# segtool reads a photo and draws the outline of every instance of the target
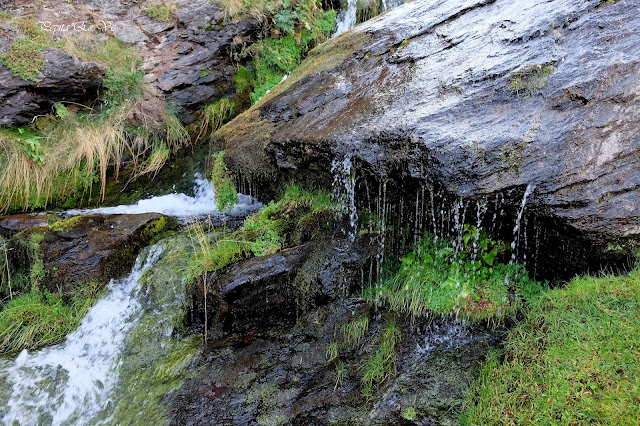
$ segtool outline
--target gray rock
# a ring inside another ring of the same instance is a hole
[[[138,26],[131,22],[127,21],[120,21],[112,23],[111,27],[114,35],[117,39],[125,43],[132,44],[148,41],[148,38],[142,31]]]
[[[88,105],[95,98],[104,73],[104,67],[92,62],[85,62],[73,57],[58,49],[47,49],[42,53],[45,60],[45,66],[39,82],[27,81],[12,76],[7,68],[0,64],[0,124],[9,126],[28,124],[36,115],[49,113],[53,103],[64,101]]]
[[[539,250],[542,259],[571,276],[577,266],[597,268],[608,243],[640,238],[640,174],[636,165],[640,149],[640,32],[640,15],[630,2],[603,3],[598,0],[579,1],[565,0],[525,3],[514,0],[473,0],[442,2],[416,0],[389,12],[315,49],[290,78],[249,112],[233,121],[220,135],[226,141],[228,161],[238,173],[250,174],[252,169],[268,170],[274,163],[280,176],[303,179],[325,172],[325,182],[332,183],[331,162],[349,155],[358,170],[360,204],[365,205],[365,180],[376,189],[385,182],[388,205],[410,212],[425,209],[425,202],[415,204],[422,190],[447,200],[449,218],[467,211],[467,220],[476,222],[477,201],[490,204],[487,215],[481,218],[483,225],[496,228],[500,236],[511,239],[526,185],[536,186],[527,203],[529,253]],[[258,152],[265,152],[272,163],[257,168]],[[264,185],[276,184],[270,174]],[[492,223],[492,215],[497,214],[500,224]],[[265,145],[265,129],[271,138]],[[455,205],[465,206],[456,213]],[[412,216],[407,222],[420,222]]]

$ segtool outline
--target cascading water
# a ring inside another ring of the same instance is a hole
[[[120,356],[127,334],[135,325],[140,316],[141,305],[137,297],[139,280],[145,271],[157,262],[162,253],[162,246],[156,245],[145,250],[138,258],[131,274],[125,278],[111,282],[108,287],[108,293],[90,309],[77,330],[68,335],[64,343],[30,353],[25,350],[13,361],[3,361],[0,370],[0,378],[11,387],[10,395],[3,412],[3,422],[9,425],[16,421],[23,425],[48,424],[57,425],[86,424],[112,402],[111,393],[118,380],[118,366],[121,361]]]
[[[333,36],[337,36],[355,27],[356,23],[357,5],[357,0],[348,0],[347,10],[341,12],[337,20],[335,30]]]
[[[65,215],[72,216],[86,214],[134,214],[154,212],[181,218],[200,217],[216,212],[216,206],[214,202],[214,189],[212,183],[197,172],[194,177],[193,196],[180,193],[154,197],[140,201],[133,205],[123,205],[103,208],[65,211]],[[256,211],[263,205],[254,198],[243,194],[238,194],[238,202],[229,214],[237,216],[245,216],[249,213]]]
[[[528,184],[525,191],[515,223],[513,232],[514,238],[511,244],[512,254],[511,258],[510,263],[514,263],[516,259],[516,254],[520,239],[520,235],[521,223],[524,211],[526,207],[528,197],[532,194],[535,189],[535,184]]]

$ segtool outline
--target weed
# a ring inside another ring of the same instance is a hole
[[[22,79],[37,82],[39,79],[40,72],[44,69],[45,63],[42,52],[46,48],[52,43],[50,39],[33,21],[23,19],[15,22],[15,24],[21,32],[23,37],[16,40],[10,45],[6,53],[1,56],[1,61],[9,70],[12,75]]]
[[[327,345],[326,350],[326,355],[328,362],[330,362],[334,360],[338,357],[339,352],[338,343],[336,342],[332,342],[331,344]]]
[[[524,67],[511,73],[509,77],[509,89],[512,94],[518,95],[523,94],[531,96],[537,93],[548,84],[548,77],[556,70],[551,64],[541,65],[536,64]]]
[[[170,23],[172,20],[172,15],[175,11],[176,7],[175,3],[170,3],[172,4],[161,6],[148,8],[147,13],[148,17],[152,19],[156,19],[161,22],[166,23]]]
[[[345,343],[348,347],[357,347],[361,345],[363,341],[363,339],[369,328],[369,317],[366,315],[362,315],[347,323],[342,326],[342,333],[343,339]]]
[[[454,314],[473,320],[500,321],[506,316],[515,314],[521,297],[536,294],[541,285],[529,279],[523,265],[513,264],[495,264],[495,259],[505,248],[505,243],[491,240],[485,233],[470,225],[465,225],[460,249],[456,250],[456,245],[452,240],[438,239],[428,235],[420,239],[413,251],[404,256],[397,271],[378,285],[365,290],[364,297],[372,303],[385,302],[394,311],[420,317],[430,311],[439,314]]]
[[[338,389],[337,388],[342,386],[344,379],[346,368],[346,364],[342,361],[338,360],[337,362],[336,360],[336,373],[335,384],[334,389]]]
[[[406,409],[401,412],[401,417],[409,421],[411,421],[415,420],[416,416],[417,415],[414,407],[407,407]]]
[[[387,322],[379,339],[379,344],[376,350],[368,358],[364,367],[364,371],[362,379],[362,395],[368,399],[373,398],[374,393],[379,386],[388,378],[395,374],[396,368],[397,348],[401,335],[400,329],[396,325],[395,319],[391,318]]]
[[[547,291],[541,294],[518,326],[511,330],[501,352],[494,352],[488,357],[472,390],[469,394],[461,420],[464,425],[489,424],[636,424],[639,412],[640,366],[637,349],[640,345],[640,329],[637,325],[640,312],[640,270],[637,268],[626,276],[583,277],[574,279],[564,287]]]

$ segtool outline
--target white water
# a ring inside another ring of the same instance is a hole
[[[136,296],[138,282],[144,271],[157,262],[163,252],[161,246],[156,245],[144,251],[138,258],[131,274],[123,279],[111,282],[108,287],[108,294],[92,307],[77,330],[68,335],[64,343],[30,353],[25,350],[13,361],[4,361],[0,368],[0,376],[12,384],[11,395],[2,420],[7,426],[18,420],[21,426],[41,424],[64,425],[86,424],[110,403],[112,391],[117,382],[120,357],[125,337],[139,319],[141,308]]]
[[[357,233],[358,218],[357,209],[355,203],[355,170],[353,170],[351,157],[347,154],[342,161],[337,158],[332,161],[331,172],[334,176],[333,187],[333,191],[335,196],[349,215],[350,227],[348,233],[351,241],[354,241]],[[384,224],[384,216],[383,221]]]
[[[354,28],[356,24],[357,0],[348,0],[347,10],[339,14],[336,24],[336,27],[333,35],[334,37],[339,35],[342,33]]]
[[[140,201],[135,204],[93,209],[75,210],[69,210],[63,213],[70,216],[85,214],[121,214],[160,213],[176,217],[185,218],[197,216],[199,217],[218,212],[214,200],[214,189],[212,183],[197,172],[194,177],[194,183],[193,196],[180,193],[154,197]],[[254,197],[238,193],[238,202],[230,213],[232,215],[245,215],[255,211],[262,206]]]

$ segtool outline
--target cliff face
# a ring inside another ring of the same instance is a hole
[[[528,250],[539,250],[541,258],[569,274],[602,255],[599,250],[617,248],[640,236],[640,175],[636,166],[640,151],[639,123],[640,113],[640,16],[630,2],[602,3],[598,0],[578,2],[567,0],[527,3],[514,0],[475,0],[452,2],[417,0],[389,12],[315,49],[296,71],[270,95],[219,132],[218,139],[227,145],[227,161],[243,177],[260,180],[267,176],[290,176],[332,182],[331,164],[348,158],[354,167],[361,206],[372,182],[386,186],[385,201],[400,203],[410,212],[407,222],[417,222],[425,204],[421,189],[456,202],[465,220],[476,222],[476,209],[485,211],[477,220],[496,229],[495,219],[504,213],[500,232],[508,236],[517,224],[526,186],[531,192],[524,201],[529,219],[528,235],[537,240]],[[559,253],[565,260],[552,259]]]

